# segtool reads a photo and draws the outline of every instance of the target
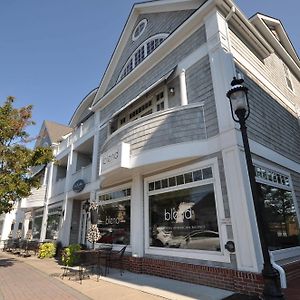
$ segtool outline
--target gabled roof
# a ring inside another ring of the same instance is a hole
[[[98,88],[95,88],[85,96],[76,109],[71,118],[69,124],[69,126],[73,128],[74,127],[79,123],[85,121],[81,118],[84,116],[88,116],[91,113],[90,108],[93,102],[95,96],[97,92]]]
[[[64,135],[68,134],[68,133],[72,132],[72,128],[69,127],[52,121],[45,120],[42,125],[40,132],[35,145],[36,146],[40,145],[42,140],[47,136],[50,144],[51,145],[60,141]]]
[[[294,48],[280,20],[271,17],[260,13],[257,13],[248,20],[255,26],[268,42],[272,47],[281,57],[291,70],[293,70],[296,75],[300,76],[300,62],[299,57]]]
[[[92,107],[105,95],[105,92],[117,64],[127,42],[131,35],[139,15],[160,12],[178,11],[183,10],[192,9],[196,9],[208,0],[161,0],[159,1],[151,1],[140,3],[134,4],[132,8],[128,18],[112,56],[106,70],[100,83],[99,88],[93,102]]]

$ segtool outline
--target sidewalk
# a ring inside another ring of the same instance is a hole
[[[48,299],[104,299],[125,300],[129,299],[134,300],[160,300],[164,299],[179,300],[220,300],[229,296],[234,293],[229,291],[172,280],[158,277],[132,273],[127,271],[121,277],[118,270],[111,269],[109,276],[105,277],[101,276],[98,283],[95,277],[88,278],[83,280],[81,285],[78,280],[64,278],[63,280],[59,277],[62,273],[61,268],[54,259],[39,259],[35,257],[22,258],[6,253],[0,252],[0,300],[1,300],[1,294],[7,293],[9,289],[16,289],[20,290],[22,286],[28,290],[33,295],[27,298],[25,294],[19,294],[14,299],[12,293],[4,294],[11,296],[2,297],[6,300],[41,299],[45,300]],[[39,298],[35,298],[33,291],[28,282],[21,284],[21,281],[28,281],[30,278],[32,286],[38,286],[41,293]],[[47,298],[46,296],[57,292],[60,296]],[[20,273],[17,277],[18,283],[15,277],[12,273]],[[3,267],[5,261],[7,266]],[[48,277],[48,283],[45,281]]]

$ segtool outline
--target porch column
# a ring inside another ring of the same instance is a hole
[[[183,106],[188,104],[187,93],[186,78],[185,73],[185,69],[182,69],[180,72],[179,78],[180,82],[180,91],[181,105]]]
[[[137,174],[134,174],[132,179],[131,200],[131,238],[132,254],[133,256],[142,257],[144,254],[144,204],[143,179],[141,175]]]

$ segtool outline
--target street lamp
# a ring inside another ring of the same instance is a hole
[[[240,124],[240,128],[242,136],[249,178],[254,205],[262,252],[264,261],[263,266],[262,275],[264,279],[264,286],[263,295],[265,300],[284,299],[281,289],[278,273],[273,267],[270,258],[267,242],[266,233],[264,229],[264,221],[263,214],[264,204],[261,196],[260,187],[255,180],[255,171],[251,155],[247,133],[246,121],[250,114],[250,110],[248,96],[248,87],[243,86],[244,80],[242,79],[238,79],[234,77],[231,83],[232,88],[227,92],[226,96],[229,97],[232,116],[234,121]]]
[[[86,223],[85,226],[85,246],[87,243],[87,229],[88,217],[88,213],[90,209],[90,204],[89,200],[86,200],[83,205],[83,208],[86,213],[85,218]]]

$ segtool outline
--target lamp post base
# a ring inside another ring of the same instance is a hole
[[[281,288],[279,275],[277,271],[271,266],[263,269],[262,273],[264,280],[264,284],[263,299],[266,300],[284,300],[284,296],[282,293]]]

